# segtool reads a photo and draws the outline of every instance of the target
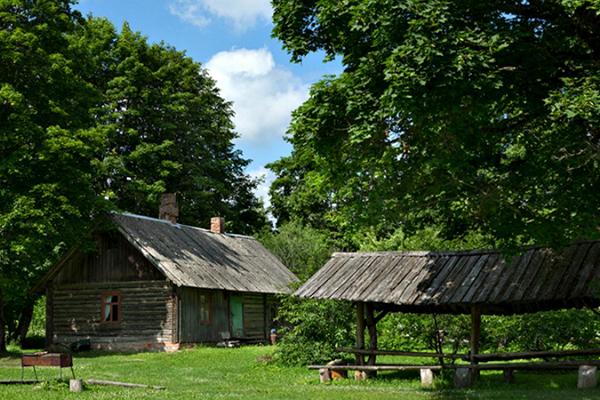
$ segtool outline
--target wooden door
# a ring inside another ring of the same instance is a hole
[[[231,331],[232,337],[239,338],[244,336],[243,328],[243,304],[242,297],[238,295],[230,295],[230,311]]]

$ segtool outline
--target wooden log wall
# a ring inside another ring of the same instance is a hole
[[[58,285],[64,284],[81,283],[117,282],[122,281],[165,280],[167,279],[136,249],[119,233],[99,235],[96,240],[96,251],[88,253],[77,252],[67,261],[53,280],[53,284]]]
[[[244,334],[245,338],[255,340],[266,340],[267,338],[266,333],[268,324],[266,320],[267,310],[265,295],[261,294],[254,294],[248,293],[243,296],[243,320]]]
[[[223,290],[209,290],[193,288],[180,288],[179,291],[181,312],[180,313],[180,322],[181,330],[180,341],[183,343],[218,342],[229,336],[229,315],[227,299]],[[200,300],[203,295],[209,306],[210,321],[201,321],[200,309],[202,301]]]
[[[131,282],[95,283],[62,285],[51,288],[52,296],[51,314],[52,318],[52,343],[69,344],[82,339],[90,339],[93,348],[113,350],[144,350],[158,349],[174,344],[177,333],[174,329],[176,314],[175,299],[171,285],[164,281],[135,281]],[[118,291],[121,295],[120,322],[101,322],[102,293]]]

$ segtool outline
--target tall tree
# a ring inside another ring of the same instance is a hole
[[[251,233],[267,224],[263,208],[252,193],[257,183],[243,172],[249,161],[243,158],[240,151],[234,149],[233,141],[237,136],[233,128],[231,105],[220,97],[214,82],[200,65],[182,52],[163,44],[149,44],[146,38],[134,32],[125,23],[120,33],[116,34],[107,20],[91,18],[86,24],[84,34],[77,38],[79,47],[93,57],[89,75],[104,92],[103,101],[97,111],[100,122],[108,128],[108,145],[105,153],[103,174],[98,189],[121,209],[151,216],[157,214],[159,194],[166,191],[179,193],[182,222],[205,226],[211,216],[225,216],[230,228],[241,233]],[[103,72],[98,81],[98,70]],[[92,54],[105,54],[101,58]]]
[[[385,0],[274,0],[274,35],[281,39],[295,62],[314,51],[323,51],[328,59],[339,57],[345,69],[338,77],[329,77],[312,87],[310,99],[295,113],[290,129],[290,140],[294,147],[292,156],[271,165],[278,176],[272,188],[276,215],[304,216],[306,203],[345,235],[370,226],[382,235],[397,227],[442,226],[446,237],[454,237],[476,228],[504,246],[534,242],[558,245],[574,239],[600,236],[600,3],[596,0],[511,1]]]
[[[99,91],[82,78],[77,61],[69,47],[66,35],[75,31],[82,22],[80,15],[70,9],[70,1],[28,1],[13,0],[0,2],[0,261],[0,352],[5,350],[5,325],[10,326],[30,300],[27,293],[30,286],[62,251],[85,233],[95,210],[103,207],[92,189],[95,162],[104,144],[102,129],[97,128],[88,109],[100,99]]]

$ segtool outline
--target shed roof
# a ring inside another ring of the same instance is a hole
[[[600,306],[600,241],[588,241],[571,245],[559,252],[546,248],[530,248],[521,255],[506,259],[497,251],[475,251],[440,253],[432,252],[384,252],[362,253],[335,253],[327,263],[296,292],[297,296],[311,298],[344,300],[376,303],[383,307],[402,311],[426,313],[469,313],[472,306],[480,306],[483,312],[499,314],[521,313],[572,307]]]
[[[111,218],[116,224],[120,232],[175,285],[200,288],[263,293],[288,293],[290,283],[297,281],[296,277],[271,253],[255,239],[249,236],[215,233],[205,229],[132,214],[112,214]]]

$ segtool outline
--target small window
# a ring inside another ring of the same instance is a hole
[[[121,319],[121,296],[120,292],[108,292],[102,294],[101,315],[101,322],[119,322]]]
[[[200,295],[199,313],[200,323],[203,324],[210,324],[210,299],[208,295]]]

